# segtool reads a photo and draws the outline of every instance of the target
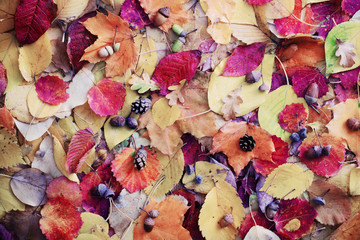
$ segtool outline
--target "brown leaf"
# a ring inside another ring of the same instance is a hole
[[[360,214],[360,212],[359,210],[354,216],[349,219],[333,232],[327,240],[349,240],[358,239],[359,235]]]
[[[344,41],[339,40],[341,39],[336,39],[337,47],[337,49],[335,53],[335,56],[340,57],[340,65],[343,67],[347,68],[351,67],[355,64],[355,60],[357,57],[357,55],[355,51],[355,45],[352,43]]]
[[[241,109],[239,105],[240,104],[244,101],[242,99],[240,96],[241,91],[241,87],[239,87],[230,92],[228,95],[222,98],[222,101],[224,104],[221,109],[221,111],[223,114],[224,119],[227,121],[236,118],[236,114],[240,113]]]

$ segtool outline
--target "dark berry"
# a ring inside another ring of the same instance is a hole
[[[142,170],[145,166],[146,168],[147,152],[142,146],[136,153],[134,157],[134,164],[138,171]]]
[[[121,127],[125,125],[125,121],[126,121],[124,117],[120,116],[117,116],[113,118],[110,121],[110,125],[114,127]]]
[[[305,156],[308,158],[312,159],[320,157],[322,154],[322,148],[319,146],[315,146],[310,148],[305,152]]]
[[[150,99],[148,98],[140,98],[131,104],[131,111],[137,114],[142,114],[149,110],[152,105],[152,103]]]
[[[301,139],[305,139],[307,136],[306,128],[303,128],[299,130],[299,135]]]
[[[185,167],[185,170],[188,175],[191,175],[194,171],[194,166],[192,165],[187,164]]]
[[[155,224],[155,220],[153,218],[149,217],[147,217],[146,219],[145,217],[144,224],[144,230],[147,232],[151,232]]]
[[[195,178],[195,180],[194,180],[196,184],[201,184],[203,179],[203,177],[199,176],[198,174]]]
[[[322,155],[325,156],[329,156],[330,155],[331,145],[325,145],[327,146],[323,147],[322,151]]]
[[[127,118],[126,121],[127,126],[131,129],[136,129],[138,127],[138,123],[136,119],[134,118]]]
[[[243,151],[248,152],[249,152],[253,150],[255,146],[255,142],[256,143],[252,136],[248,136],[246,133],[241,139],[240,137],[239,144],[240,147]]]
[[[298,133],[295,132],[291,134],[290,137],[289,137],[292,142],[296,142],[300,141],[300,137]]]
[[[321,196],[315,196],[312,200],[315,204],[319,205],[324,206],[326,203],[323,197]]]
[[[93,196],[98,197],[104,197],[108,189],[106,185],[102,183],[101,183],[95,187],[92,191]]]

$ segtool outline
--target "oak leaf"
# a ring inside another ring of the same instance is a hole
[[[136,74],[132,75],[128,81],[128,85],[129,83],[131,86],[131,90],[136,90],[140,94],[144,93],[150,90],[151,91],[159,90],[160,89],[154,81],[150,79],[149,74],[145,72],[144,72],[141,77],[137,76]]]
[[[221,109],[221,111],[223,114],[224,119],[227,121],[236,118],[236,114],[239,114],[241,109],[239,105],[239,103],[240,105],[243,101],[240,95],[241,89],[241,87],[239,87],[230,92],[226,97],[225,95],[222,99],[223,104],[224,103]]]
[[[334,55],[340,58],[340,62],[339,64],[343,67],[347,68],[351,67],[355,64],[355,60],[357,57],[357,55],[355,51],[355,46],[354,44],[350,42],[342,41],[340,39],[336,39],[337,47],[337,49]]]
[[[135,65],[137,58],[137,52],[133,38],[132,32],[127,23],[118,16],[108,12],[108,16],[98,12],[96,16],[87,19],[83,24],[87,30],[93,34],[98,36],[98,38],[93,45],[85,49],[85,53],[79,61],[86,60],[92,63],[96,63],[102,61],[106,62],[105,73],[106,71],[106,77],[124,76],[125,71]],[[120,44],[119,50],[112,55],[102,59],[98,54],[99,50],[107,46],[112,47],[114,42]]]
[[[185,100],[183,94],[182,96],[181,90],[184,86],[186,82],[186,79],[183,80],[179,82],[181,83],[178,85],[170,86],[168,89],[173,91],[169,93],[164,97],[169,100],[169,105],[172,106],[177,104],[179,100],[179,103],[184,103]]]

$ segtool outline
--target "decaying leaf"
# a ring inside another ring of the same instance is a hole
[[[169,105],[172,106],[177,104],[179,100],[179,103],[184,103],[185,100],[183,94],[182,96],[181,90],[185,84],[186,83],[186,79],[183,80],[179,82],[181,83],[178,85],[170,86],[168,89],[173,91],[169,93],[164,97],[169,100]]]
[[[22,158],[21,150],[18,144],[18,142],[16,136],[7,129],[5,128],[0,127],[0,167],[3,168],[7,168],[24,162]]]
[[[339,40],[341,39],[336,39],[337,47],[337,49],[335,53],[335,56],[340,58],[340,62],[339,63],[342,67],[346,68],[350,68],[351,67],[355,64],[355,60],[357,57],[357,55],[355,51],[354,53],[355,45],[352,43],[351,43],[344,41]]]
[[[139,93],[141,94],[146,92],[150,90],[151,91],[159,90],[160,89],[154,81],[150,79],[148,73],[144,72],[142,76],[140,77],[134,74],[129,78],[128,83],[133,86],[131,86],[131,90],[135,90]]]
[[[243,101],[240,95],[241,89],[241,87],[239,87],[230,92],[228,95],[222,98],[222,102],[224,103],[221,109],[221,111],[223,114],[224,119],[227,121],[236,118],[236,114],[239,114],[241,110],[241,107],[239,106]]]

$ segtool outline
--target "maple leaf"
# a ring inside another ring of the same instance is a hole
[[[108,12],[108,16],[98,12],[96,16],[87,19],[83,24],[87,30],[93,34],[98,36],[98,39],[89,47],[85,49],[85,53],[79,61],[86,60],[92,63],[96,63],[102,61],[106,62],[105,73],[106,71],[106,77],[124,76],[125,71],[135,65],[137,58],[137,50],[133,38],[132,32],[128,26],[128,23],[121,19],[120,17]],[[100,57],[98,53],[101,49],[107,46],[112,47],[114,42],[120,44],[119,50],[106,58]]]
[[[240,113],[241,107],[240,109],[239,103],[240,105],[243,101],[240,95],[241,91],[241,87],[239,87],[230,92],[226,97],[225,95],[222,99],[223,104],[224,103],[221,109],[221,111],[223,114],[224,119],[227,121],[236,118],[236,114]]]
[[[124,103],[126,94],[126,90],[125,89],[120,82],[116,82],[106,78],[104,78],[89,90],[87,96],[89,105],[93,111],[97,114],[101,116],[114,115],[120,110]]]
[[[307,116],[307,112],[306,112],[304,107],[303,104],[299,103],[293,103],[289,105],[286,105],[284,109],[278,114],[279,121],[278,121],[281,127],[287,131],[292,133],[298,131],[306,125]]]
[[[147,14],[145,13],[138,0],[125,0],[125,1],[121,6],[121,10],[120,14],[121,18],[127,21],[132,28],[137,29],[141,29],[145,27],[146,26],[151,24],[151,22]]]
[[[40,221],[40,226],[41,230],[49,240],[54,240],[59,239],[70,240],[74,238],[77,234],[83,223],[81,219],[80,214],[76,209],[71,203],[70,201],[63,197],[57,197],[49,200],[41,210],[42,219],[41,217]]]
[[[146,166],[140,171],[134,166],[134,158],[133,154],[135,151],[135,149],[129,148],[125,148],[121,153],[117,154],[112,162],[111,167],[113,173],[119,183],[131,193],[142,189],[146,187],[157,178],[160,172],[161,166],[158,159],[156,158],[156,154],[150,150],[146,148],[147,154]]]
[[[57,197],[63,197],[70,201],[75,207],[81,207],[82,203],[82,198],[80,190],[80,186],[76,183],[63,176],[56,178],[52,181],[50,183],[47,187],[46,190],[46,194],[49,199],[51,199]]]
[[[355,51],[355,45],[352,43],[344,41],[339,40],[341,39],[336,39],[337,47],[337,49],[335,53],[335,56],[340,57],[340,65],[346,68],[352,67],[355,63],[355,59],[357,58],[357,55]]]
[[[132,85],[130,90],[134,90],[138,91],[139,94],[142,94],[150,90],[151,91],[159,90],[160,89],[154,81],[150,79],[149,74],[145,72],[144,72],[141,77],[140,77],[135,74],[134,74],[129,78],[128,83],[128,84]]]
[[[351,209],[351,204],[346,192],[340,188],[326,181],[321,180],[317,180],[312,183],[308,190],[310,199],[318,214],[316,220],[323,224],[330,225],[334,226],[342,223],[346,221],[350,217]],[[318,205],[313,202],[314,197],[318,197],[322,195],[326,205]]]
[[[50,26],[53,19],[54,19],[55,15],[56,8],[52,0],[21,0],[16,10],[14,19],[15,21],[15,27],[16,37],[20,45],[29,44],[33,43],[43,35]]]
[[[242,76],[254,70],[259,66],[262,61],[264,57],[266,44],[264,43],[254,43],[249,45],[243,46],[238,46],[227,60],[222,76]]]
[[[41,77],[35,84],[37,94],[38,92],[38,97],[44,102],[52,105],[56,105],[64,102],[69,98],[69,94],[65,92],[68,87],[69,87],[68,84],[58,77],[56,76],[51,76],[47,75],[49,76]]]
[[[160,88],[160,94],[165,95],[169,93],[168,86],[179,85],[180,81],[184,79],[190,81],[193,77],[196,71],[197,66],[200,62],[201,56],[201,52],[197,50],[193,50],[191,51],[186,51],[167,55],[167,56],[161,59],[159,63],[156,67],[154,72],[152,78],[158,84]]]
[[[69,173],[75,173],[79,170],[86,160],[87,157],[91,150],[95,145],[95,140],[93,137],[93,131],[89,128],[85,128],[87,129],[80,130],[76,132],[71,140],[69,147],[69,152],[68,150],[66,165],[65,165],[68,172]]]
[[[274,150],[274,145],[272,141],[271,136],[268,132],[261,128],[249,123],[243,122],[230,122],[223,126],[218,133],[214,135],[212,148],[210,153],[222,152],[227,155],[229,164],[234,168],[236,175],[239,175],[240,171],[253,159],[259,159],[267,161],[271,161],[271,155]],[[252,136],[256,143],[254,149],[251,151],[246,152],[242,150],[239,146],[239,139],[245,135]]]
[[[186,10],[182,8],[182,4],[186,3],[188,1],[186,0],[139,0],[141,6],[145,11],[148,15],[150,20],[153,21],[159,9],[163,8],[168,7],[170,11],[170,14],[165,23],[158,27],[163,31],[167,32],[174,24],[183,25],[190,20],[187,12]]]
[[[169,100],[169,105],[171,106],[176,105],[179,100],[180,103],[184,103],[185,100],[183,94],[182,96],[181,90],[185,84],[186,83],[186,79],[183,80],[179,82],[181,83],[178,85],[170,86],[168,89],[173,91],[169,93],[164,97]]]

